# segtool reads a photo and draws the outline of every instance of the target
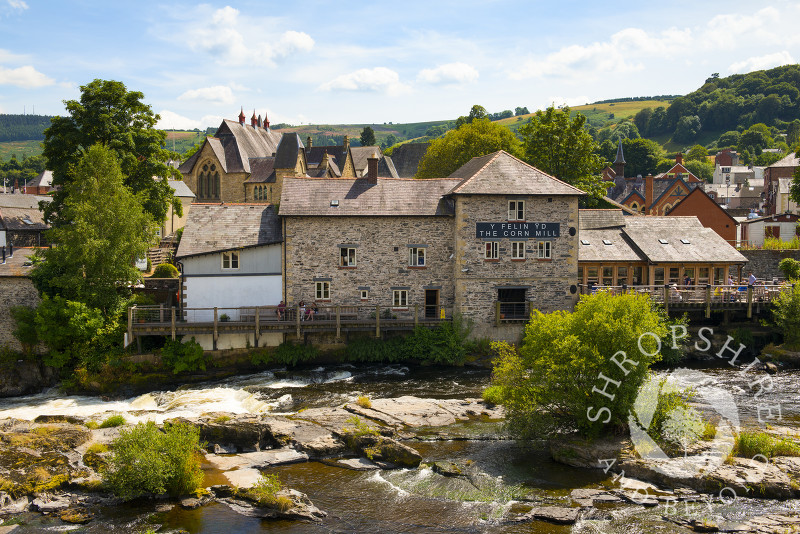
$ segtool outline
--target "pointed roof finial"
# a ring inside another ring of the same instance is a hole
[[[265,111],[263,124],[265,129],[268,130],[270,129],[270,123],[268,119],[266,111]]]
[[[242,126],[245,122],[245,116],[243,112],[243,106],[240,111],[240,113],[238,117],[240,124],[242,124]]]
[[[614,160],[614,164],[621,163],[626,163],[624,159],[622,143],[622,139],[619,140],[618,148],[615,161]]]

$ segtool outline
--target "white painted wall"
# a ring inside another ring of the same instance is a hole
[[[184,281],[186,288],[185,308],[234,308],[246,306],[277,306],[282,298],[282,281],[280,275],[228,276],[195,276],[187,275]],[[198,312],[187,310],[186,320],[190,322],[213,320],[213,310]],[[227,313],[232,320],[237,320],[238,316],[231,310],[220,310],[218,314]]]

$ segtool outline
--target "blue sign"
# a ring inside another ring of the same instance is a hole
[[[480,239],[512,239],[516,238],[521,239],[550,239],[560,237],[560,223],[552,222],[504,222],[500,223],[480,222],[476,222],[476,237]]]

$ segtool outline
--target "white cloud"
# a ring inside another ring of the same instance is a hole
[[[179,96],[177,100],[200,100],[210,102],[214,102],[222,104],[230,104],[234,102],[234,97],[231,88],[226,86],[212,86],[203,88],[188,90]]]
[[[24,88],[36,88],[54,84],[54,80],[48,77],[42,73],[35,70],[34,67],[28,65],[11,69],[0,66],[0,85],[11,85]]]
[[[188,42],[192,50],[206,53],[215,57],[218,62],[233,65],[275,66],[276,62],[297,53],[307,52],[313,49],[314,41],[308,34],[291,30],[281,33],[264,28],[260,23],[249,18],[245,21],[240,20],[240,11],[230,6],[215,10],[209,18],[204,10],[200,10],[198,20],[194,23],[189,23],[179,39]]]
[[[441,65],[433,69],[423,69],[418,73],[417,80],[421,82],[433,84],[462,84],[474,82],[478,79],[479,75],[478,71],[470,65],[462,62],[455,62]]]
[[[155,124],[156,128],[165,129],[172,129],[191,130],[195,128],[201,128],[201,122],[182,116],[174,112],[167,110],[163,110],[159,112],[161,119]]]
[[[12,9],[22,11],[27,10],[29,7],[27,3],[23,0],[7,0],[7,3]]]
[[[350,73],[337,76],[336,78],[319,86],[319,90],[326,91],[352,91],[385,92],[390,95],[398,95],[409,91],[409,87],[401,83],[399,77],[398,73],[385,67],[377,67],[370,69],[360,69]]]
[[[738,73],[743,74],[758,70],[763,70],[782,65],[791,64],[795,63],[795,61],[789,52],[785,50],[783,51],[756,57],[751,57],[745,60],[730,65],[729,70],[732,73]]]
[[[591,101],[589,96],[582,95],[580,96],[572,97],[552,96],[548,98],[546,107],[548,107],[552,105],[558,108],[565,106],[573,107],[578,106],[585,105]]]

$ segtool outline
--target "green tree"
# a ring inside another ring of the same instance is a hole
[[[693,146],[686,154],[686,161],[695,161],[706,162],[709,154],[707,149],[703,146],[698,144]]]
[[[69,116],[53,118],[50,127],[46,129],[43,154],[47,161],[47,168],[53,171],[53,185],[62,187],[53,196],[52,202],[42,206],[47,219],[56,226],[69,222],[62,212],[70,184],[77,180],[76,171],[78,163],[92,145],[101,144],[115,153],[124,176],[123,183],[129,190],[141,195],[144,208],[157,223],[164,220],[171,204],[178,214],[182,214],[182,204],[174,195],[166,180],[153,180],[154,176],[164,178],[179,175],[178,171],[166,163],[174,155],[164,148],[166,133],[154,127],[160,117],[147,105],[142,102],[143,93],[127,90],[122,82],[97,79],[81,88],[80,100],[64,101]]]
[[[594,199],[600,199],[605,193],[605,188],[600,174],[606,162],[598,155],[599,147],[585,128],[586,117],[579,113],[571,119],[569,106],[558,110],[551,106],[545,111],[537,111],[530,121],[519,129],[524,149],[524,160],[541,170],[588,193]]]
[[[638,139],[624,139],[622,143],[624,155],[626,161],[625,172],[626,176],[633,177],[640,175],[655,174],[657,164],[664,154],[662,147],[656,142],[649,139],[640,138]]]
[[[361,146],[374,146],[376,141],[375,136],[374,130],[369,126],[365,126],[360,135]]]
[[[525,328],[524,341],[518,352],[501,345],[498,358],[493,363],[492,393],[505,407],[508,427],[513,434],[522,438],[544,438],[575,431],[590,437],[599,435],[604,431],[624,427],[640,386],[647,377],[650,365],[661,359],[661,348],[670,342],[669,318],[647,296],[628,294],[613,296],[604,291],[595,295],[582,297],[573,312],[561,311],[545,314],[535,311]],[[603,376],[615,381],[607,383]]]
[[[460,116],[456,121],[456,128],[459,128],[465,124],[471,124],[475,120],[488,118],[488,113],[486,109],[482,106],[477,104],[472,106],[471,110],[467,116]]]
[[[790,147],[800,142],[800,119],[796,119],[788,124],[786,131],[786,142]]]
[[[695,160],[685,161],[685,167],[693,174],[702,180],[710,183],[713,179],[714,168],[714,164],[707,161]]]
[[[790,186],[790,197],[793,202],[800,204],[800,167],[798,167],[793,174],[792,180]]]
[[[530,114],[530,113],[527,107],[516,107],[515,110],[514,115],[517,116]]]
[[[740,137],[739,132],[735,131],[728,131],[721,135],[717,142],[718,149],[729,148],[734,148],[738,145]]]
[[[674,140],[681,143],[694,141],[699,135],[701,128],[700,118],[696,115],[691,115],[689,116],[682,116],[678,121],[673,136]]]
[[[504,150],[515,156],[520,156],[520,142],[511,130],[504,126],[492,123],[487,119],[479,119],[448,132],[442,137],[433,140],[421,161],[415,178],[427,178],[446,177],[474,157],[482,156],[500,150]]]
[[[800,284],[786,285],[777,299],[773,301],[773,319],[782,332],[784,337],[784,342],[791,347],[796,347],[800,346]]]
[[[154,226],[151,216],[144,211],[139,196],[133,194],[125,185],[118,161],[112,150],[102,145],[95,145],[87,149],[73,172],[75,179],[65,186],[61,214],[72,224],[54,227],[47,232],[48,239],[54,246],[44,251],[44,261],[34,268],[31,276],[40,292],[84,303],[90,307],[100,309],[107,313],[117,313],[126,301],[127,288],[142,277],[134,265],[134,260],[145,256],[148,247],[154,237]]]
[[[648,129],[649,122],[653,114],[653,108],[644,108],[637,112],[634,117],[633,121],[637,128],[639,132],[646,132]]]

